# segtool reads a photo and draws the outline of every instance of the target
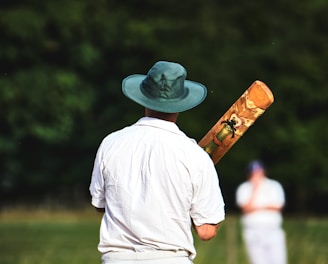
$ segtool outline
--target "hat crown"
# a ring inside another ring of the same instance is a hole
[[[154,100],[162,101],[171,100],[178,100],[187,96],[188,94],[188,89],[184,86],[187,73],[184,67],[177,63],[161,61],[159,61],[148,71],[146,78],[142,82],[140,86],[141,91],[145,96]]]

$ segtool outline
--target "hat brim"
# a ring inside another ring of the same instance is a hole
[[[185,97],[178,100],[164,100],[166,101],[153,100],[142,93],[140,86],[143,80],[148,76],[145,75],[135,74],[127,77],[123,80],[122,84],[122,88],[123,94],[135,102],[147,108],[157,111],[167,113],[176,113],[185,111],[193,108],[203,102],[207,94],[207,90],[205,86],[199,83],[187,80],[186,79],[184,83],[185,87],[188,91],[188,93]]]

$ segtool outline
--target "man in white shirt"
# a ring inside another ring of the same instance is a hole
[[[284,193],[283,189],[280,183],[272,179],[267,178],[263,164],[259,161],[251,161],[247,168],[248,176],[248,180],[237,187],[236,198],[237,205],[241,208],[243,214],[241,219],[243,228],[243,236],[250,262],[253,264],[285,264],[287,260],[285,236],[282,226],[282,216],[281,212],[285,202]]]
[[[131,75],[123,80],[122,89],[125,95],[145,108],[145,116],[132,125],[108,135],[102,142],[97,152],[94,165],[90,187],[93,206],[104,212],[100,230],[100,241],[97,249],[102,253],[102,263],[141,263],[191,264],[196,255],[192,234],[192,225],[201,240],[209,240],[215,236],[220,223],[225,218],[224,204],[215,167],[207,153],[181,131],[176,124],[178,113],[195,107],[205,99],[207,92],[202,84],[186,80],[186,70],[179,64],[160,60],[153,66],[146,75]]]

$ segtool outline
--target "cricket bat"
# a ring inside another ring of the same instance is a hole
[[[217,164],[218,162],[227,152],[240,138],[248,129],[265,111],[274,101],[274,97],[271,91],[266,84],[256,79],[251,85],[237,100],[226,112],[198,143],[211,157],[214,163]]]

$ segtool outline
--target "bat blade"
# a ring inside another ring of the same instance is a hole
[[[198,143],[211,157],[214,163],[217,164],[218,162],[228,151],[244,134],[274,101],[274,97],[271,91],[267,85],[261,81],[255,80],[251,85],[234,103],[226,112]]]

